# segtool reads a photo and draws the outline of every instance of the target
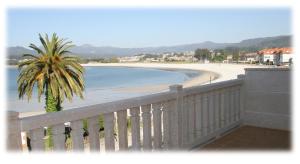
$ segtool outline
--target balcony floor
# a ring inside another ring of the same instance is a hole
[[[264,128],[249,126],[242,126],[230,133],[208,144],[201,148],[201,151],[205,151],[210,150],[214,151],[233,150],[290,150],[291,134],[289,131],[279,130]]]

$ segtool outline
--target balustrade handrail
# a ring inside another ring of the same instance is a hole
[[[183,96],[185,96],[189,95],[202,93],[211,91],[221,89],[238,85],[242,85],[243,83],[243,79],[232,79],[234,80],[229,80],[215,83],[202,85],[200,86],[195,86],[191,87],[183,88]]]
[[[96,129],[100,129],[96,122],[98,115],[104,115],[105,149],[109,151],[110,149],[114,150],[113,128],[115,123],[117,123],[120,141],[121,148],[125,150],[128,146],[127,139],[127,116],[129,113],[133,128],[132,134],[134,137],[132,140],[134,149],[140,149],[139,119],[142,119],[143,125],[143,149],[152,149],[152,143],[151,138],[154,137],[154,149],[160,148],[164,140],[164,149],[175,149],[194,146],[192,144],[198,144],[207,139],[203,136],[216,135],[211,132],[218,133],[238,124],[240,119],[243,101],[241,95],[241,90],[244,80],[241,76],[236,79],[216,83],[184,88],[180,85],[173,85],[169,87],[169,91],[165,91],[158,93],[104,103],[75,108],[58,112],[51,113],[47,113],[39,115],[19,118],[17,112],[11,112],[9,116],[12,125],[9,129],[9,135],[13,138],[19,138],[20,132],[26,132],[32,139],[34,150],[43,149],[43,135],[42,131],[44,127],[54,127],[55,150],[60,148],[64,149],[64,127],[63,123],[71,121],[74,150],[83,149],[82,126],[82,120],[87,119],[92,125],[88,127],[91,134],[91,143],[93,148],[99,149],[99,143],[97,139],[99,134]],[[9,147],[17,147],[11,139]],[[152,120],[153,122],[154,133],[152,137],[151,132]],[[116,117],[118,122],[113,122]],[[216,128],[223,126],[220,130]],[[203,112],[200,117],[199,112]],[[203,118],[202,114],[207,116]]]
[[[143,96],[131,98],[110,102],[81,107],[76,108],[53,113],[47,113],[39,115],[26,117],[20,119],[21,125],[21,130],[24,131],[55,125],[67,122],[72,121],[83,119],[95,116],[101,114],[112,112],[116,112],[122,110],[140,106],[150,104],[167,101],[169,100],[176,99],[177,93],[170,91],[162,92]],[[183,96],[202,93],[233,86],[237,85],[241,85],[243,81],[242,79],[236,79],[204,85],[185,88],[183,90]]]
[[[30,130],[38,128],[50,126],[59,124],[72,121],[83,119],[106,113],[115,112],[122,110],[149,104],[171,100],[176,98],[176,93],[170,91],[162,92],[143,96],[131,98],[115,101],[104,103],[87,106],[75,108],[58,112],[51,113],[47,113],[39,115],[26,117],[20,119],[21,123],[21,130],[24,131]]]

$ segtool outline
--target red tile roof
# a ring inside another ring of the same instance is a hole
[[[291,54],[292,52],[292,48],[286,47],[282,47],[284,48],[274,48],[264,49],[258,52],[258,54],[277,54],[278,52],[282,52],[284,54]]]

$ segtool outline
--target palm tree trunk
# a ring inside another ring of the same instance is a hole
[[[51,112],[55,112],[59,111],[57,109],[57,104],[58,104],[56,99],[54,98],[50,88],[47,84],[46,86],[46,91],[45,95],[46,103],[45,109],[47,113]]]
[[[61,110],[61,100],[59,99],[55,99],[53,96],[52,91],[51,93],[51,89],[46,83],[46,91],[45,95],[46,103],[45,109],[47,113],[53,112],[57,112]],[[49,137],[46,139],[45,146],[48,150],[49,149],[53,148],[53,142],[52,135],[52,131],[50,127],[48,127],[46,131],[46,135]]]
[[[62,109],[61,103],[62,103],[59,95],[56,101],[56,111],[61,111]]]

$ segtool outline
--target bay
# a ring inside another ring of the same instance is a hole
[[[77,107],[90,105],[113,101],[121,99],[139,96],[151,93],[154,91],[142,92],[135,91],[129,92],[119,92],[118,89],[120,88],[141,87],[146,86],[168,84],[168,85],[177,84],[181,84],[200,73],[194,71],[180,70],[175,71],[155,69],[145,68],[112,67],[85,67],[85,72],[84,76],[85,82],[85,87],[84,98],[83,100],[75,96],[72,102],[65,101],[63,104],[63,109],[71,109]],[[41,99],[41,102],[38,102],[36,88],[33,92],[33,97],[29,102],[26,96],[23,100],[18,98],[17,79],[19,72],[16,68],[7,68],[7,106],[8,110],[23,112],[27,112],[44,110],[44,98]]]

